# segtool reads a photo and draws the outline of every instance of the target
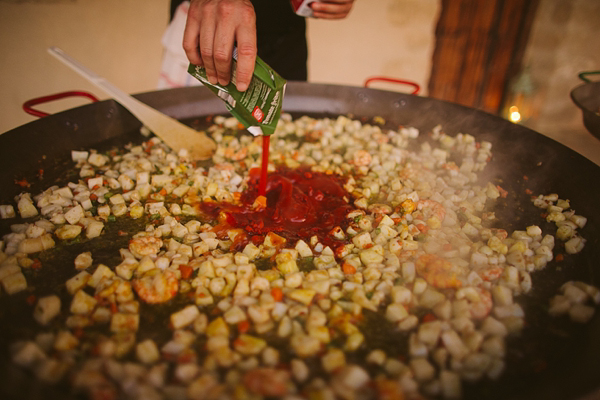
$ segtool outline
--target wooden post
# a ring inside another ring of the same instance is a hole
[[[509,80],[519,71],[538,0],[442,0],[442,8],[436,29],[436,44],[434,52],[432,70],[428,87],[430,96],[495,113],[500,111]]]

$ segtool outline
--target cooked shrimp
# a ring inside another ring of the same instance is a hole
[[[402,180],[413,180],[417,178],[419,173],[417,167],[412,167],[414,166],[409,163],[398,173],[398,177]]]
[[[495,266],[497,267],[485,267],[477,271],[480,277],[485,281],[492,281],[498,279],[502,274],[504,270],[503,268],[499,267]]]
[[[214,168],[220,171],[226,170],[230,171],[234,171],[235,169],[235,167],[230,163],[220,163],[214,165]]]
[[[419,200],[417,203],[415,212],[413,212],[413,218],[418,219],[425,221],[430,228],[436,229],[440,228],[443,221],[446,215],[446,211],[444,207],[439,203],[435,201],[431,200]]]
[[[371,155],[368,151],[364,150],[357,150],[353,155],[353,161],[354,165],[359,166],[367,166],[371,163],[372,159]]]
[[[463,298],[466,299],[469,305],[469,310],[472,318],[477,320],[482,319],[489,315],[493,305],[492,296],[488,290],[477,287],[467,287],[458,290],[455,296],[459,299]]]
[[[508,233],[506,230],[502,229],[492,229],[492,233],[497,237],[502,240],[506,239],[508,237]]]
[[[460,169],[456,164],[455,162],[449,162],[442,165],[442,168],[448,170],[459,171]]]
[[[138,258],[155,255],[159,252],[163,244],[162,239],[152,236],[147,236],[143,237],[139,237],[131,240],[129,244],[129,249],[132,254]]]
[[[372,134],[373,139],[379,144],[389,143],[389,137],[383,133],[379,132]]]
[[[391,214],[392,212],[392,207],[386,204],[375,203],[368,206],[368,211],[374,214]]]
[[[232,148],[227,148],[225,151],[225,157],[226,157],[232,160],[237,161],[243,160],[247,156],[248,152],[248,148],[246,147],[242,147],[242,148],[236,151]]]
[[[178,280],[176,275],[173,271],[167,270],[163,271],[159,269],[152,269],[144,274],[142,277],[132,280],[133,287],[138,295],[144,302],[153,304],[166,302],[174,297],[178,291]]]
[[[276,397],[283,396],[287,393],[290,382],[290,373],[284,370],[272,368],[256,368],[245,373],[243,380],[244,386],[250,390],[250,392],[260,395]]]
[[[466,269],[452,263],[438,256],[431,254],[424,254],[418,258],[415,265],[416,267],[416,272],[421,276],[431,285],[437,288],[458,288],[462,286],[462,282],[461,278],[466,274]]]

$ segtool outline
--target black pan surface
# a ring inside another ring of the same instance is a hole
[[[284,111],[315,116],[349,114],[359,118],[383,117],[389,127],[396,128],[400,125],[418,127],[424,135],[440,123],[447,134],[467,133],[493,144],[493,158],[486,171],[486,176],[510,192],[508,198],[498,206],[497,213],[508,229],[522,229],[533,223],[540,225],[544,231],[553,232],[553,226],[542,224],[541,211],[532,205],[526,188],[537,194],[558,193],[561,198],[568,198],[576,212],[588,218],[588,223],[580,233],[588,242],[580,254],[566,257],[564,262],[553,262],[544,270],[533,274],[533,291],[516,299],[526,310],[526,327],[521,335],[508,342],[506,371],[498,381],[483,380],[477,384],[465,384],[464,397],[470,399],[600,399],[600,312],[596,314],[589,324],[580,326],[561,318],[550,318],[546,312],[548,300],[566,280],[576,279],[600,286],[600,235],[598,228],[600,221],[600,167],[575,152],[536,132],[480,111],[433,99],[362,88],[289,82],[284,102]],[[26,190],[35,194],[56,182],[63,182],[71,168],[70,151],[74,149],[104,148],[144,140],[139,133],[140,122],[114,101],[104,101],[63,112],[22,126],[0,136],[0,204],[8,204],[23,188],[14,182],[26,177],[32,186]],[[31,291],[11,296],[0,295],[0,398],[12,399],[74,398],[68,389],[39,384],[28,374],[9,364],[7,348],[12,341],[30,335],[35,326],[31,318],[32,307],[25,302]],[[226,113],[223,103],[204,88],[197,87],[145,93],[135,97],[173,117],[193,123],[208,115]],[[28,282],[42,291],[55,291],[73,273],[57,270],[51,272],[55,283],[49,285],[45,276],[28,276]],[[18,219],[0,220],[0,234],[4,235]],[[562,252],[559,246],[554,253]]]

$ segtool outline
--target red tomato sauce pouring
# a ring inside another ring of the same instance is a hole
[[[345,242],[333,238],[330,234],[332,229],[339,227],[345,230],[349,223],[346,215],[355,208],[350,204],[351,196],[343,187],[345,179],[339,176],[310,171],[308,167],[293,169],[281,167],[274,172],[270,173],[268,181],[262,180],[261,169],[255,168],[250,171],[250,178],[247,190],[242,193],[238,204],[204,202],[200,206],[201,210],[208,215],[219,219],[219,223],[214,230],[223,234],[229,229],[242,228],[247,234],[245,240],[234,240],[235,250],[241,250],[251,240],[261,244],[264,235],[273,232],[289,240],[308,240],[315,235],[319,238],[320,242],[334,249]],[[253,205],[261,190],[260,185],[263,181],[267,207],[257,207]]]
[[[265,196],[266,194],[267,175],[268,167],[268,162],[270,142],[270,135],[263,135],[262,137],[263,141],[262,146],[261,172],[260,179],[259,188],[258,192],[260,196]]]

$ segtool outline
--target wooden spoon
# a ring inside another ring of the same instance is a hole
[[[107,93],[129,111],[157,136],[176,152],[182,149],[187,149],[191,158],[197,160],[203,160],[211,157],[216,148],[216,143],[203,132],[199,132],[162,113],[127,94],[119,89],[102,77],[93,72],[65,53],[60,48],[52,47],[48,49],[49,53],[74,70],[89,81]]]

